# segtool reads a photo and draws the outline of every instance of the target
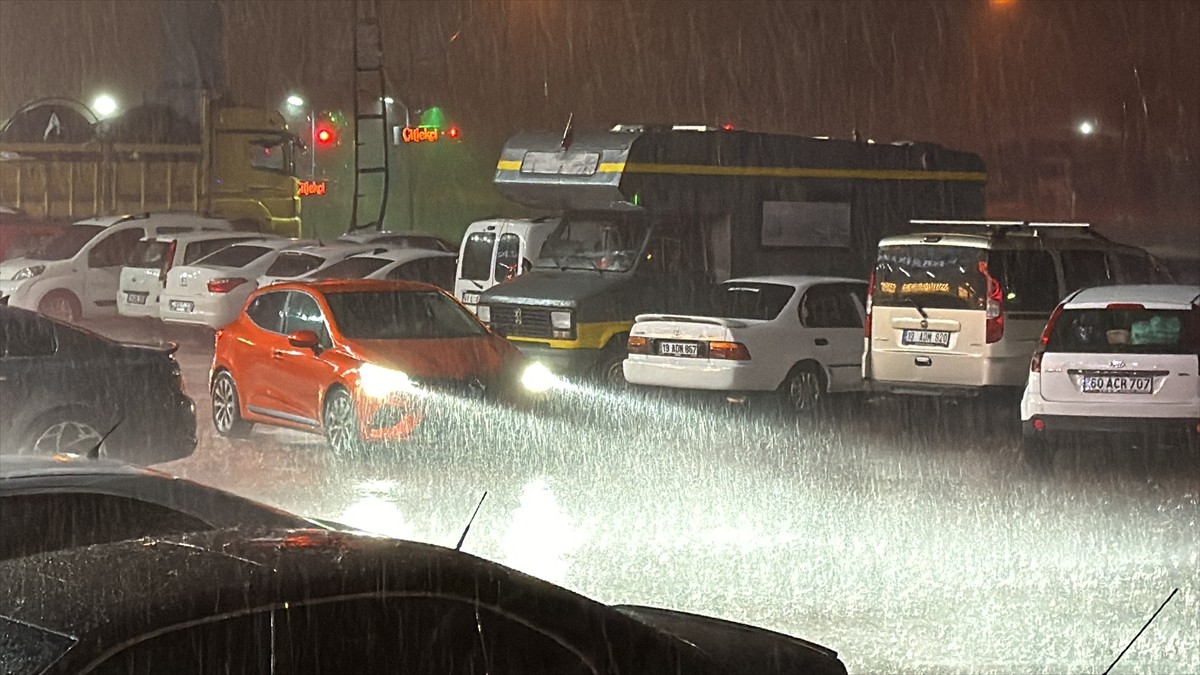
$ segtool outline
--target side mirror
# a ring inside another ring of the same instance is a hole
[[[293,333],[288,336],[288,340],[289,344],[297,348],[312,349],[316,349],[319,344],[319,339],[316,333],[310,330],[301,330]]]

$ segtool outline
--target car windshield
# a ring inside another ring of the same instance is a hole
[[[64,260],[75,256],[84,246],[98,235],[106,230],[105,226],[86,224],[78,224],[64,228],[32,252],[29,257],[38,260]]]
[[[241,268],[275,250],[268,247],[253,245],[232,245],[197,260],[194,264],[203,266],[218,267]]]
[[[334,322],[345,338],[371,340],[435,339],[472,337],[486,334],[486,329],[463,307],[443,293],[435,291],[370,291],[329,293],[325,297],[332,312]]]
[[[490,281],[492,269],[491,263],[496,235],[491,232],[475,232],[468,236],[463,247],[461,269],[462,278],[475,281]]]
[[[1091,309],[1069,309],[1062,312],[1055,323],[1046,346],[1046,352],[1135,354],[1184,354],[1200,356],[1200,307],[1189,310],[1095,308]]]
[[[624,272],[633,268],[649,234],[649,227],[637,213],[613,212],[609,213],[577,213],[564,216],[558,227],[544,243],[538,261],[533,265],[545,269],[576,270],[594,270]]]
[[[309,253],[286,251],[278,256],[265,272],[266,276],[279,277],[294,277],[304,274],[321,266],[326,261],[324,257]]]
[[[716,304],[716,315],[725,318],[760,320],[771,320],[777,317],[787,303],[795,293],[795,288],[789,285],[749,282],[728,282],[721,287]]]
[[[364,278],[388,264],[390,261],[386,259],[370,257],[350,257],[311,274],[312,279],[357,279]]]
[[[969,247],[930,245],[897,245],[880,248],[874,272],[873,304],[877,306],[913,306],[959,309],[983,309],[986,298],[986,279],[983,271],[986,267],[986,249]]]

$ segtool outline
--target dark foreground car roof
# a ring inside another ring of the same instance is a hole
[[[252,537],[232,530],[127,541],[30,556],[0,563],[0,662],[8,668],[23,658],[25,666],[10,669],[26,672],[78,672],[102,657],[157,633],[214,616],[240,616],[256,610],[298,610],[327,600],[452,597],[532,625],[547,626],[555,637],[591,659],[600,673],[706,673],[727,672],[688,638],[680,639],[632,616],[549,583],[474,556],[438,546],[318,530],[290,530]],[[836,658],[825,655],[811,672],[845,673],[844,666]]]

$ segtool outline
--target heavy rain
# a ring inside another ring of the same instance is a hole
[[[184,392],[195,402],[196,449],[151,467],[298,514],[384,535],[454,548],[470,521],[461,549],[606,603],[661,607],[736,621],[795,636],[835,650],[849,672],[1103,672],[1127,646],[1113,673],[1200,673],[1200,403],[1188,412],[1190,439],[1154,436],[1123,444],[1104,435],[1063,445],[1046,470],[1024,460],[1022,400],[1033,344],[1060,296],[1054,296],[1020,356],[1020,383],[998,392],[865,391],[857,361],[852,392],[823,393],[816,409],[798,409],[776,390],[753,393],[632,385],[595,372],[562,374],[534,405],[432,393],[412,434],[338,453],[321,433],[306,433],[262,418],[244,439],[214,427],[214,328],[84,311],[71,321],[120,342],[176,345]],[[1107,240],[1148,251],[1176,283],[1196,285],[1200,273],[1200,7],[1190,2],[1041,2],[1033,0],[816,2],[625,2],[521,0],[404,3],[192,0],[170,3],[1,0],[0,5],[0,115],[13,118],[0,132],[0,165],[35,156],[53,129],[30,102],[54,98],[85,107],[101,124],[122,107],[184,100],[202,89],[207,104],[276,110],[298,139],[293,176],[300,180],[298,230],[276,232],[320,246],[375,217],[383,230],[434,235],[448,241],[464,266],[458,243],[475,220],[545,216],[546,210],[501,188],[506,139],[523,132],[546,132],[569,153],[571,140],[621,125],[688,125],[712,133],[751,131],[884,144],[911,139],[979,155],[987,169],[986,206],[978,213],[936,213],[982,220],[1087,222]],[[142,210],[188,210],[189,205],[141,209],[127,186],[123,205],[95,203],[83,172],[71,173],[72,188],[44,187],[45,201],[29,202],[29,178],[20,170],[0,176],[0,206],[31,222],[57,224]],[[355,107],[355,15],[381,31],[382,67],[376,109]],[[753,259],[761,270],[718,262],[727,277],[817,273],[866,280],[875,268],[876,234],[862,269],[782,269],[773,252]],[[355,148],[355,110],[366,127],[375,109],[398,130]],[[914,328],[937,323],[944,306],[907,304]],[[390,167],[381,189],[356,167],[378,161]],[[419,130],[438,129],[443,141],[403,142]],[[1,390],[5,415],[18,420],[16,394]],[[14,424],[0,450],[22,454]],[[862,358],[864,327],[859,314],[853,347]],[[1139,630],[1176,588],[1176,594],[1141,635]],[[37,241],[26,241],[20,255],[36,260]],[[618,276],[597,262],[590,279]],[[34,123],[37,138],[18,138],[19,129]],[[1190,340],[1200,340],[1193,299]],[[453,281],[441,286],[471,306]],[[162,267],[163,303],[173,287]]]

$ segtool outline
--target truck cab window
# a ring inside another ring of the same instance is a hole
[[[279,140],[259,140],[250,142],[251,154],[251,164],[254,168],[287,173],[292,173],[290,153],[289,154],[287,144]]]

